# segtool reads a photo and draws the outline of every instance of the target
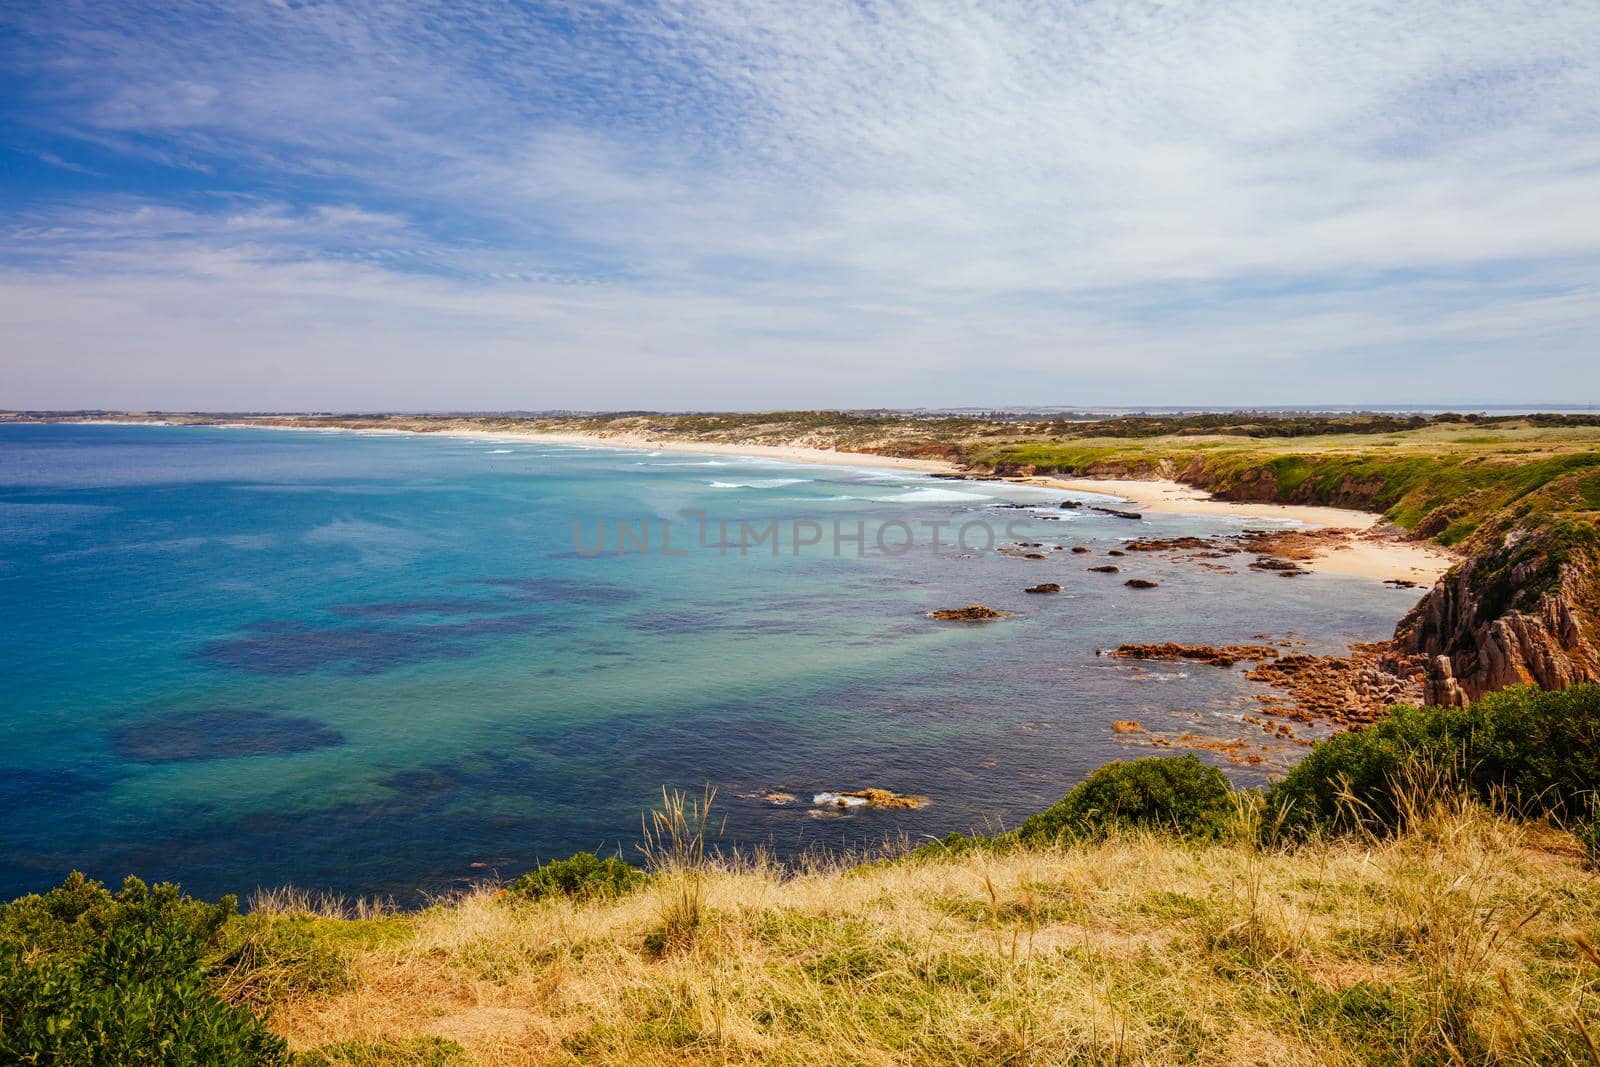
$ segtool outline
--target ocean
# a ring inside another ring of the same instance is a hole
[[[1124,642],[1250,643],[1263,633],[1324,653],[1387,636],[1416,595],[1369,579],[1317,574],[1285,579],[1224,560],[1215,569],[1145,553],[1106,557],[1128,537],[1207,536],[1264,524],[1214,516],[1148,515],[1137,522],[1061,503],[1117,501],[1005,483],[952,481],[886,469],[445,436],[134,425],[0,425],[0,898],[49,887],[75,868],[112,883],[131,873],[209,896],[286,885],[347,895],[387,894],[404,904],[583,849],[635,858],[641,815],[668,789],[714,789],[719,847],[765,848],[782,857],[1015,825],[1103,762],[1156,752],[1109,724],[1132,718],[1154,732],[1236,738],[1256,701],[1241,668],[1119,661],[1096,653]],[[869,787],[929,797],[920,810],[826,809],[811,803],[818,792]],[[925,613],[977,602],[1015,614],[988,624],[935,623]],[[1239,781],[1255,782],[1300,751],[1285,745],[1258,767],[1219,763]],[[989,550],[1026,541],[1032,560]],[[1059,595],[1025,595],[1039,581],[1060,583]],[[1158,581],[1156,590],[1126,588],[1128,576]]]

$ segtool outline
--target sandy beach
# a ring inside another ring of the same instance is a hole
[[[1296,523],[1310,527],[1349,530],[1355,535],[1345,543],[1329,546],[1300,565],[1311,571],[1431,585],[1457,561],[1453,555],[1434,546],[1391,535],[1380,528],[1380,517],[1369,512],[1327,507],[1234,502],[1217,499],[1201,491],[1171,480],[1081,479],[1034,477],[1010,481],[1077,492],[1107,495],[1127,502],[1135,510],[1156,513],[1201,514]],[[764,458],[787,462],[887,468],[919,473],[960,473],[959,467],[946,461],[914,459],[804,447],[666,440],[627,434],[608,435],[533,433],[526,434],[462,430],[447,431],[450,435],[491,440],[537,440],[549,443]]]
[[[1350,539],[1320,548],[1313,558],[1297,561],[1305,570],[1430,586],[1458,561],[1453,554],[1427,543],[1408,540],[1381,525],[1381,516],[1368,512],[1330,507],[1225,501],[1178,482],[1166,480],[1067,478],[1037,476],[1004,481],[1111,497],[1140,512],[1212,515],[1349,531]],[[670,440],[634,434],[594,434],[474,430],[464,427],[425,431],[408,429],[295,425],[289,422],[222,423],[235,428],[441,436],[500,442],[527,442],[768,459],[783,462],[895,469],[920,474],[963,474],[959,466],[943,460],[917,459],[800,446]],[[126,424],[135,420],[100,419],[85,422]]]
[[[1308,527],[1351,531],[1349,540],[1321,548],[1313,558],[1296,562],[1306,570],[1430,586],[1458,561],[1454,555],[1430,544],[1408,540],[1381,526],[1380,516],[1368,512],[1328,507],[1226,501],[1172,480],[1063,478],[1040,476],[1005,480],[1009,482],[1108,496],[1140,512],[1210,515],[1298,524]],[[670,440],[642,435],[491,431],[459,427],[428,431],[386,428],[311,426],[282,422],[222,423],[233,428],[442,436],[501,442],[532,441],[553,444],[770,459],[784,462],[895,469],[919,474],[965,474],[957,465],[943,460],[917,459],[800,446]],[[136,420],[98,419],[84,422],[127,424]]]
[[[1349,530],[1356,534],[1344,544],[1330,546],[1301,564],[1309,570],[1431,585],[1457,561],[1453,555],[1433,545],[1391,535],[1380,528],[1381,517],[1369,512],[1327,507],[1222,501],[1189,486],[1166,480],[1118,480],[1038,478],[1031,481],[1073,491],[1107,493],[1127,499],[1136,510],[1160,513],[1210,514],[1294,522],[1313,527]]]

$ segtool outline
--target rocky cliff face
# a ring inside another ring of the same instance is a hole
[[[1535,684],[1547,688],[1564,688],[1580,681],[1600,681],[1600,552],[1596,551],[1594,526],[1565,526],[1537,531],[1514,530],[1449,572],[1397,627],[1395,647],[1399,654],[1426,658],[1426,702],[1459,705],[1510,685]]]

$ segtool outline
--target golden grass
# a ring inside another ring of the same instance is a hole
[[[1443,804],[1395,840],[1349,839],[1278,852],[1240,843],[1194,847],[1156,836],[1127,836],[1092,845],[923,857],[857,867],[820,865],[796,874],[759,859],[665,865],[655,884],[617,901],[514,903],[487,887],[404,918],[409,936],[362,944],[351,957],[352,981],[340,991],[287,997],[272,1006],[272,1024],[298,1047],[436,1036],[459,1043],[473,1063],[1053,1063],[1084,1061],[1145,1063],[1588,1062],[1587,1034],[1600,1034],[1600,967],[1584,950],[1600,940],[1600,887],[1568,835],[1504,821],[1473,805]],[[692,937],[662,941],[689,898],[696,910]]]

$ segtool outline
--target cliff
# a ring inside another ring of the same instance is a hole
[[[1600,550],[1594,524],[1564,518],[1539,527],[1518,525],[1447,574],[1399,624],[1394,642],[1398,653],[1425,656],[1428,668],[1425,695],[1428,703],[1459,705],[1509,685],[1532,684],[1558,690],[1579,682],[1600,680]]]

